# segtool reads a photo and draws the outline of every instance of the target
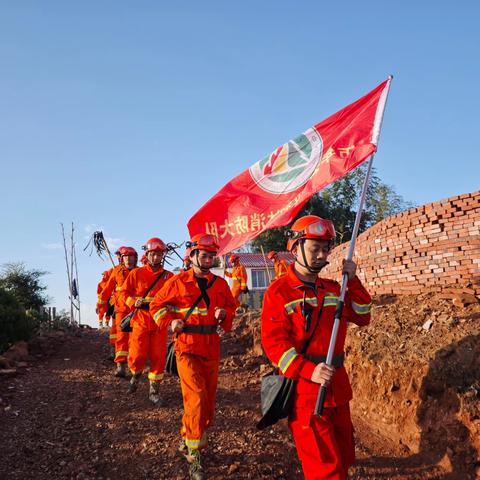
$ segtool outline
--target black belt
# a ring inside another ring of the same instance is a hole
[[[217,325],[187,325],[183,327],[182,333],[190,333],[209,334],[213,334],[217,332]]]
[[[335,368],[339,368],[343,367],[344,359],[344,353],[340,354],[333,357],[332,364]],[[326,356],[305,355],[305,358],[317,364],[326,362]]]
[[[148,304],[143,304],[139,307],[137,307],[138,309],[143,310],[149,310],[149,304],[147,303]]]

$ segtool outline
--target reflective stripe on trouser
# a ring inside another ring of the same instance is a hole
[[[111,323],[111,325],[109,333],[109,341],[110,345],[115,346],[116,341],[117,337],[117,327],[116,323],[112,318]]]
[[[142,372],[145,366],[147,358],[150,358],[150,370],[149,379],[153,375],[160,379],[164,372],[166,353],[167,330],[158,328],[152,331],[150,331],[134,323],[133,330],[130,334],[128,362],[129,367],[132,373]]]
[[[129,338],[130,334],[127,332],[122,332],[120,327],[121,319],[127,314],[124,312],[120,312],[115,314],[115,321],[117,332],[116,331],[115,352],[115,362],[120,363],[126,363],[127,361],[129,346]]]
[[[350,416],[349,404],[337,407],[325,408],[322,416],[308,415],[308,419],[298,411],[293,411],[293,419],[288,423],[293,434],[297,452],[303,468],[305,480],[345,480],[350,466],[355,462],[355,451],[353,433],[353,428]]]
[[[184,407],[184,412],[181,433],[188,448],[203,448],[206,444],[206,438],[205,433],[208,427],[212,425],[214,416],[216,391],[217,387],[219,362],[218,359],[208,359],[193,354],[185,353],[176,353],[177,367],[179,373]]]

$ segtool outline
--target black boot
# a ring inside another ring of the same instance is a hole
[[[160,382],[151,380],[150,383],[149,395],[149,399],[154,405],[158,407],[162,407],[165,406],[165,402],[162,399],[160,395]]]
[[[116,366],[115,377],[124,378],[126,377],[126,364],[124,363],[117,363]]]
[[[190,464],[189,471],[189,476],[191,480],[205,480],[205,477],[201,461],[201,455],[199,449],[190,449],[189,447],[188,451],[187,460]]]
[[[137,390],[138,386],[138,383],[141,376],[142,372],[138,372],[138,373],[133,374],[129,384],[128,391],[129,393],[133,393]]]

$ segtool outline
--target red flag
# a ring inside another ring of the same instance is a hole
[[[259,161],[229,182],[201,208],[188,222],[188,228],[191,236],[200,233],[209,233],[217,236],[220,244],[219,255],[234,250],[257,236],[265,230],[285,225],[291,222],[300,209],[312,195],[351,171],[376,151],[386,99],[391,77],[368,94],[308,130],[296,138],[281,146],[268,156]]]

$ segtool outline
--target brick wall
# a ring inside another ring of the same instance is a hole
[[[440,291],[448,294],[461,293],[480,295],[480,192],[460,195],[448,199],[414,208],[383,220],[360,235],[357,240],[354,258],[359,266],[359,276],[372,294],[399,294],[418,293],[426,291]],[[347,256],[349,242],[336,247],[329,258],[330,264],[322,272],[339,280],[341,260]]]

